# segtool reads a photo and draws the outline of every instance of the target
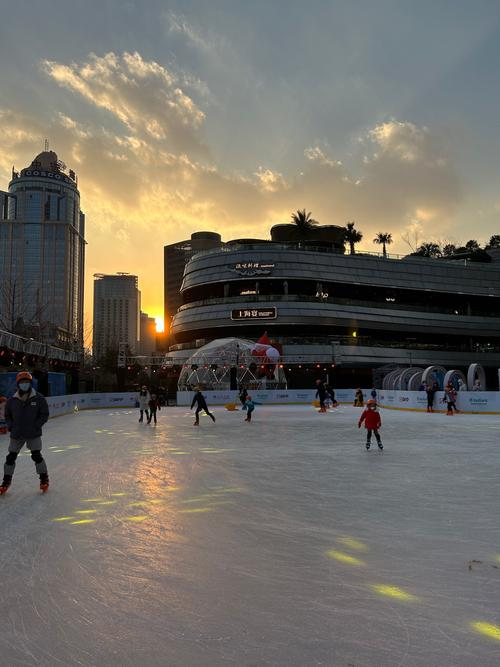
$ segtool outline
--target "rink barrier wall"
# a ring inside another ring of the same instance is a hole
[[[137,400],[137,392],[113,392],[111,393],[90,393],[47,397],[47,401],[51,418],[69,414],[75,411],[76,406],[78,411],[83,410],[106,408],[117,408],[134,407]]]
[[[427,396],[425,391],[417,391],[377,390],[377,402],[381,408],[426,412],[427,406]],[[460,412],[482,414],[500,414],[500,392],[470,392],[462,391],[457,393],[457,407]],[[253,400],[261,404],[311,404],[315,399],[316,389],[306,390],[254,390],[250,391]],[[238,391],[202,391],[209,405],[224,405],[230,403],[240,404]],[[354,400],[355,389],[335,389],[336,401],[342,404],[353,404]],[[182,391],[177,393],[177,405],[190,407],[194,392]],[[435,394],[434,405],[434,412],[446,412],[446,404],[441,402],[445,391],[440,390]],[[371,389],[363,388],[365,403],[370,397]]]
[[[474,414],[500,414],[500,392],[495,392],[479,391],[475,392],[467,391],[461,391],[457,393],[456,405],[459,411],[463,413]],[[414,391],[380,390],[378,393],[378,402],[381,408],[413,411],[421,411],[426,412],[427,408],[427,396],[425,392],[421,391]],[[446,412],[446,403],[441,402],[444,395],[444,390],[439,390],[435,396],[433,408],[435,412]]]

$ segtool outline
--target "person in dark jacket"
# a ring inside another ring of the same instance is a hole
[[[439,388],[437,383],[435,382],[431,385],[427,385],[426,389],[427,399],[427,412],[434,412],[433,408],[435,395]]]
[[[333,388],[328,384],[325,384],[325,391],[327,395],[331,402],[332,408],[338,406],[338,403],[335,397],[335,392]]]
[[[8,399],[5,410],[5,419],[10,435],[10,441],[7,455],[4,466],[4,477],[0,489],[0,495],[7,491],[11,483],[15,468],[17,456],[24,445],[31,451],[31,457],[35,464],[36,470],[40,478],[40,489],[44,492],[48,490],[49,480],[46,463],[41,453],[42,445],[41,437],[42,433],[42,427],[47,421],[49,417],[49,411],[46,399],[34,390],[32,385],[33,379],[30,373],[26,371],[22,371],[15,376],[18,390],[14,396]]]
[[[319,412],[324,413],[327,411],[325,403],[327,395],[324,382],[320,379],[316,379],[316,385],[317,389],[315,397],[319,399],[320,407]]]
[[[152,393],[148,404],[149,408],[149,415],[147,421],[148,424],[150,424],[153,418],[155,426],[157,423],[157,410],[161,409],[158,398],[156,394]]]
[[[242,405],[242,409],[244,410],[245,408],[245,404],[248,394],[247,389],[245,385],[241,385],[239,395],[239,399]]]
[[[193,408],[196,403],[197,407],[195,413],[195,420],[194,425],[199,426],[199,412],[204,411],[215,423],[215,418],[213,414],[209,412],[205,398],[198,388],[192,400],[191,409]]]

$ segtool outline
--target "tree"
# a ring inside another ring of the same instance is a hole
[[[299,210],[291,216],[291,220],[297,227],[297,229],[301,237],[307,236],[314,226],[319,223],[311,217],[311,212],[306,212],[304,208],[303,210]]]
[[[442,246],[442,254],[444,257],[448,257],[454,255],[457,250],[456,244],[448,243]]]
[[[351,221],[346,224],[345,240],[349,243],[350,247],[350,254],[353,255],[355,254],[355,250],[354,246],[362,240],[363,236],[362,232],[356,230],[354,226],[355,222]]]
[[[480,249],[480,246],[477,240],[470,240],[465,244],[465,248],[469,251],[475,251]]]
[[[427,257],[438,257],[442,256],[441,248],[440,248],[439,244],[431,242],[427,242],[420,245],[420,246],[414,254],[414,255],[418,256]]]
[[[382,249],[384,258],[387,257],[386,249],[386,245],[392,244],[393,240],[392,239],[392,234],[388,233],[378,233],[376,237],[374,238],[373,242],[377,244],[382,245]]]
[[[492,235],[487,245],[487,248],[500,248],[500,235]]]

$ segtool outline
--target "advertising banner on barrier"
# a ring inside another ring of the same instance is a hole
[[[311,404],[315,399],[316,393],[316,389],[293,389],[289,390],[248,390],[254,400],[263,404]],[[239,392],[235,390],[219,391],[202,391],[209,405],[223,405],[227,403],[239,403]],[[354,400],[355,389],[337,389],[335,393],[336,400],[341,403],[352,403]],[[177,392],[177,405],[190,406],[194,392]],[[370,397],[370,389],[363,389],[365,401]]]
[[[500,392],[477,392],[461,391],[457,393],[457,399],[456,404],[459,411],[477,413],[500,413]],[[381,407],[400,409],[405,409],[426,411],[427,407],[427,396],[425,391],[393,391],[379,390],[378,401]],[[433,410],[438,411],[446,411],[446,403],[442,401],[444,394],[444,390],[438,390],[434,398]]]

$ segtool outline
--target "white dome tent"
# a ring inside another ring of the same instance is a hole
[[[206,390],[229,390],[231,383],[231,369],[236,368],[236,381],[238,385],[244,384],[248,389],[286,389],[286,378],[280,361],[280,353],[270,342],[262,343],[263,337],[256,343],[250,340],[232,337],[214,340],[194,352],[184,364],[178,380],[178,391],[184,391],[189,390],[196,386]]]

